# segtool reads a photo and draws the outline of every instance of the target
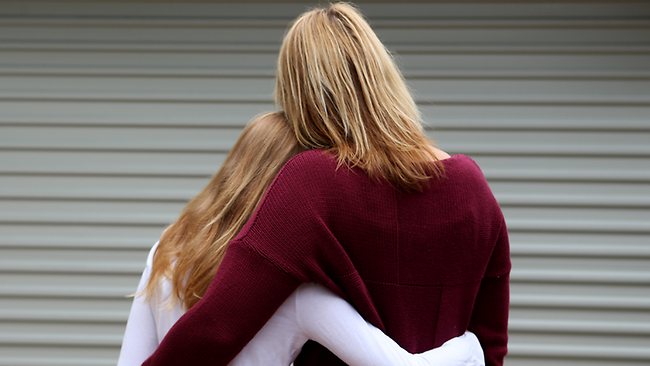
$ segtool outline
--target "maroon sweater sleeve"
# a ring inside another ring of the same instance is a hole
[[[321,263],[332,263],[346,254],[326,244],[330,234],[321,217],[321,213],[314,203],[318,201],[318,167],[307,171],[300,167],[304,154],[299,154],[285,164],[265,194],[256,210],[237,236],[231,243],[213,281],[202,299],[185,314],[169,331],[157,349],[142,365],[226,365],[248,343],[282,303],[302,282],[313,281],[328,284],[330,274],[345,273],[345,266],[338,266],[326,275],[321,267]],[[318,251],[324,247],[330,249]]]
[[[502,220],[499,236],[488,265],[485,276],[482,281],[475,302],[469,329],[476,334],[484,351],[486,366],[501,366],[507,353],[509,305],[509,282],[511,266],[508,232],[505,221]]]
[[[215,277],[202,299],[177,321],[166,335],[157,349],[142,365],[224,365],[231,361],[272,315],[281,304],[298,286],[300,282],[280,269],[249,247],[235,241],[229,248]]]

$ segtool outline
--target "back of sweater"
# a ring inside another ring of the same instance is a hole
[[[502,365],[507,349],[507,332],[510,261],[507,228],[501,211],[478,165],[469,156],[458,154],[442,161],[446,171],[445,177],[431,180],[429,188],[420,193],[403,193],[386,182],[372,180],[360,169],[337,168],[336,158],[324,151],[311,150],[299,154],[287,162],[267,191],[255,212],[231,244],[213,282],[202,300],[174,326],[148,364],[172,364],[176,358],[187,364],[224,364],[235,356],[289,294],[302,282],[319,282],[350,302],[364,318],[384,331],[409,352],[419,353],[437,346],[469,329],[476,334],[484,350],[487,365]],[[344,364],[320,345],[309,341],[295,361],[295,366]]]
[[[339,290],[361,313],[365,318],[381,328],[407,350],[414,353],[428,350],[469,329],[476,332],[485,350],[488,365],[500,364],[506,352],[510,260],[507,232],[502,213],[478,165],[469,156],[458,154],[442,161],[446,169],[445,177],[431,180],[429,189],[421,193],[402,193],[385,182],[375,182],[359,169],[336,168],[336,158],[321,151],[308,151],[293,159],[283,173],[297,181],[292,190],[298,208],[286,202],[282,204],[285,214],[305,223],[305,215],[316,219],[315,229],[306,235],[299,232],[294,240],[291,236],[294,231],[280,231],[278,240],[296,243],[285,247],[289,252],[299,248],[311,254],[298,259],[283,250],[272,249],[271,258],[290,270],[296,265],[302,268],[299,272]],[[317,344],[305,346],[295,365],[336,365],[334,356]],[[319,259],[315,269],[300,262]],[[267,236],[274,228],[268,227],[257,233]],[[249,235],[248,239],[254,246],[257,239]],[[268,250],[266,243],[262,251]]]

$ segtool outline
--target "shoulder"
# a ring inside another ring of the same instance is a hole
[[[268,189],[269,192],[285,192],[289,193],[293,196],[297,196],[303,193],[313,193],[321,187],[326,187],[332,180],[337,169],[337,161],[334,155],[324,150],[315,149],[301,152],[289,159],[279,171]]]
[[[336,164],[335,158],[322,150],[308,150],[299,153],[288,160],[279,171],[262,196],[254,212],[230,244],[243,241],[255,233],[257,241],[261,241],[260,237],[269,238],[277,233],[276,226],[283,226],[285,236],[290,228],[297,229],[295,225],[297,220],[304,222],[314,217],[319,208],[313,197],[319,196],[330,183],[326,177],[329,170],[334,169]]]
[[[278,174],[298,174],[304,176],[310,176],[314,174],[327,173],[335,170],[337,166],[337,160],[334,154],[324,150],[316,149],[302,151],[288,160]]]
[[[486,184],[487,180],[482,168],[476,160],[470,156],[465,154],[460,153],[454,155],[447,159],[442,160],[446,170],[464,180],[473,181],[477,183]]]
[[[443,161],[445,165],[445,174],[448,186],[466,198],[473,197],[479,202],[484,205],[498,206],[498,203],[490,186],[488,179],[483,169],[475,159],[468,155],[462,154],[455,154],[450,158]]]
[[[150,249],[147,256],[146,262],[146,266],[150,268],[152,267],[153,263],[153,258],[157,248],[159,244],[159,239]]]

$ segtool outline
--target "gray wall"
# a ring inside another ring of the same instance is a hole
[[[134,290],[148,250],[190,197],[202,187],[221,162],[244,123],[255,113],[273,108],[271,98],[275,57],[286,24],[305,7],[297,3],[245,5],[140,1],[103,1],[2,1],[0,5],[0,365],[114,365],[131,300],[124,297]],[[427,120],[431,134],[447,152],[470,154],[481,164],[505,212],[510,230],[513,259],[510,365],[647,365],[650,361],[650,6],[645,2],[616,1],[536,2],[502,2],[483,1],[362,4],[377,32],[397,56]]]

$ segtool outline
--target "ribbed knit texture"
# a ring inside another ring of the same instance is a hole
[[[410,352],[424,352],[469,329],[477,335],[484,350],[487,365],[502,365],[507,349],[507,327],[509,300],[509,275],[511,267],[507,228],[501,211],[478,165],[469,156],[458,154],[444,160],[446,177],[431,180],[430,187],[421,193],[404,193],[383,182],[373,181],[360,169],[336,168],[336,158],[322,150],[310,150],[297,155],[284,166],[268,190],[254,214],[231,244],[213,282],[204,296],[170,331],[158,349],[143,365],[226,365],[254,335],[285,299],[303,282],[317,282],[327,287],[350,302],[364,318],[380,328]],[[308,342],[296,361],[295,366],[343,365],[338,359],[317,343]]]

